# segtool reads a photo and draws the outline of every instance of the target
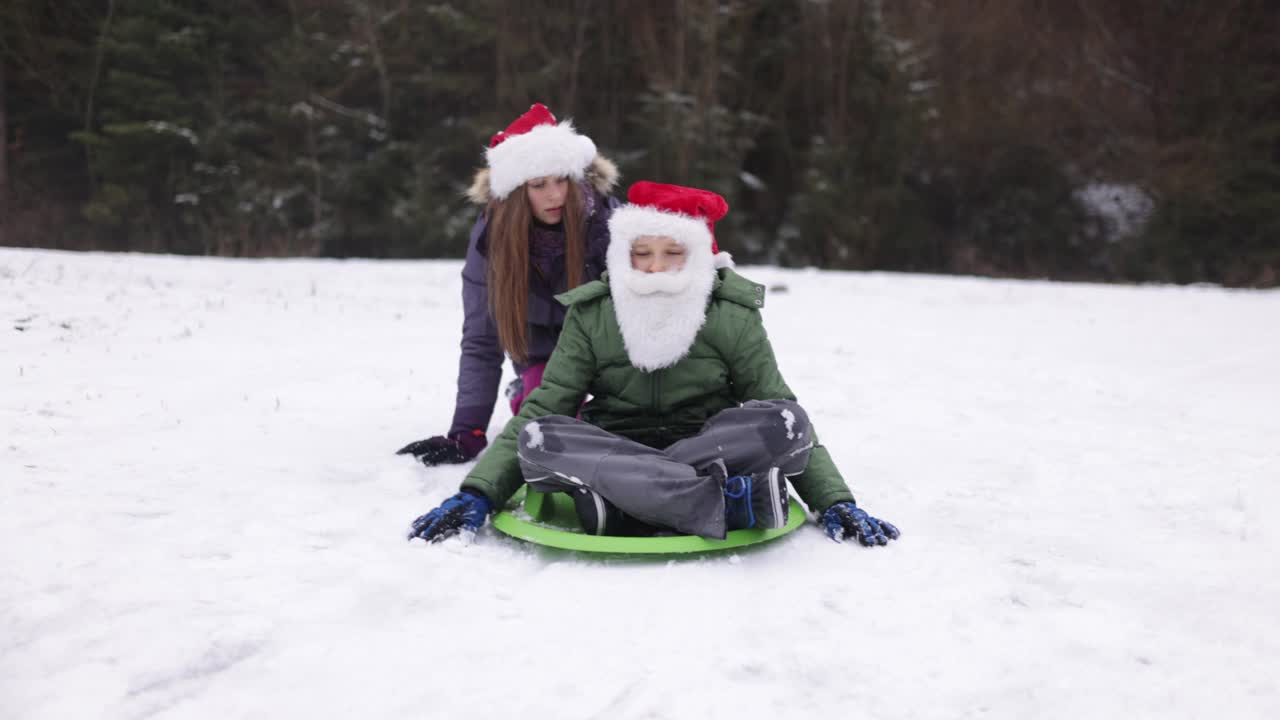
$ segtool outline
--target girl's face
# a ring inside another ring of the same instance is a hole
[[[631,251],[631,262],[633,269],[646,273],[675,272],[683,268],[686,258],[686,248],[669,236],[641,236],[633,241]]]
[[[530,180],[526,184],[527,199],[535,218],[544,223],[551,224],[556,224],[562,221],[564,208],[569,190],[569,178],[557,176],[545,176]]]

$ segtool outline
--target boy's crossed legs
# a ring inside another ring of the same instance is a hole
[[[775,467],[788,476],[804,471],[813,443],[807,414],[796,402],[788,400],[753,401],[722,411],[708,420],[696,435],[679,441],[660,451],[567,416],[547,416],[528,422],[518,438],[518,457],[526,482],[537,491],[569,491],[577,502],[597,502],[595,513],[578,513],[593,520],[595,526],[585,528],[593,534],[616,534],[628,524],[618,511],[643,523],[706,537],[723,538],[726,531],[725,482],[711,466],[722,460],[727,476],[762,474]]]

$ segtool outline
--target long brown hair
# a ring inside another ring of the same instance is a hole
[[[529,239],[534,217],[528,201],[526,189],[524,184],[510,193],[505,199],[492,201],[489,205],[488,248],[488,284],[491,315],[494,319],[502,348],[516,361],[522,363],[528,360],[528,303],[530,270]],[[577,182],[570,181],[566,197],[563,218],[566,245],[564,257],[568,290],[581,284],[585,253],[585,223],[582,192]]]

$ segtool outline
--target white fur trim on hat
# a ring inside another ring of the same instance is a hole
[[[596,156],[596,146],[591,139],[576,132],[569,120],[556,125],[540,125],[525,133],[513,136],[486,151],[490,188],[494,197],[501,199],[531,179],[551,175],[568,177],[581,182],[587,168]]]
[[[683,214],[665,211],[650,207],[633,205],[624,205],[614,210],[608,222],[610,241],[606,256],[606,265],[612,277],[617,277],[624,269],[631,270],[631,249],[634,241],[641,236],[669,236],[687,250],[686,264],[693,267],[701,267],[705,264],[694,260],[706,257],[705,265],[714,269],[713,260],[710,251],[712,236],[704,221]]]
[[[624,205],[613,212],[608,224],[611,238],[609,253],[611,262],[615,245],[621,246],[619,262],[624,258],[629,267],[631,243],[637,238],[644,236],[663,236],[670,237],[691,251],[696,251],[703,247],[709,255],[713,237],[705,221],[680,213],[670,212],[647,206]],[[734,267],[732,256],[722,250],[712,256],[712,267],[717,269]]]
[[[624,205],[613,212],[609,221],[611,241],[621,240],[627,247],[629,252],[630,245],[636,238],[644,236],[663,236],[670,237],[680,244],[690,249],[702,246],[710,250],[712,239],[711,233],[704,221],[679,213],[664,211],[651,207],[632,205]]]

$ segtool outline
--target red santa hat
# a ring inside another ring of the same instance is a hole
[[[557,123],[555,117],[545,105],[538,102],[506,128],[493,136],[486,152],[489,188],[493,197],[501,199],[531,179],[550,175],[568,177],[580,182],[597,154],[596,147],[591,139],[576,132],[569,121]]]
[[[714,235],[714,223],[726,215],[729,208],[725,199],[717,193],[690,187],[641,181],[631,186],[628,192],[629,204],[617,208],[612,214],[608,224],[610,231],[610,263],[619,262],[625,253],[628,266],[631,244],[635,239],[644,236],[669,236],[684,247],[695,257],[704,253],[711,257],[713,268],[734,267],[730,253],[719,251]]]

